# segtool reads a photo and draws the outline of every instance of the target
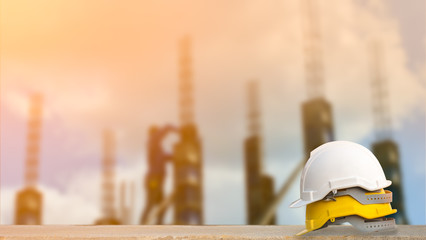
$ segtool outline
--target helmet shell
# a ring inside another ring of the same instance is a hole
[[[323,199],[330,191],[354,187],[360,187],[369,191],[375,191],[389,186],[392,182],[386,179],[382,168],[376,157],[366,148],[361,145],[347,141],[334,141],[323,144],[312,151],[308,160],[303,170],[300,183],[300,198],[291,204],[290,207],[300,207]]]

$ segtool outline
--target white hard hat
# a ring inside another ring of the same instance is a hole
[[[377,159],[367,148],[355,143],[347,141],[332,141],[324,144],[318,147],[311,152],[310,157],[303,170],[300,183],[300,198],[291,204],[290,207],[300,207],[323,199],[329,192],[341,189],[356,187],[360,187],[370,191],[378,190],[389,186],[392,182],[386,179],[382,167]]]

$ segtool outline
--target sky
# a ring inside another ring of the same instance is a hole
[[[301,103],[307,99],[305,87],[303,22],[299,0],[242,1],[198,1],[194,0],[170,1],[36,0],[1,0],[1,27],[1,224],[12,224],[15,192],[23,186],[23,167],[25,156],[29,95],[40,91],[44,96],[43,134],[41,144],[40,187],[45,195],[44,224],[90,224],[100,216],[100,166],[102,154],[101,138],[103,129],[112,128],[117,135],[117,181],[136,182],[136,207],[133,218],[135,224],[145,203],[142,181],[146,168],[146,149],[148,128],[152,125],[178,124],[177,92],[178,86],[178,40],[187,35],[191,36],[194,79],[195,118],[203,144],[205,224],[244,224],[246,219],[243,153],[243,142],[247,134],[246,84],[250,80],[259,80],[264,157],[264,171],[274,177],[277,190],[304,154],[301,123]],[[423,0],[401,1],[368,0],[360,1],[318,0],[318,7],[325,80],[325,95],[332,105],[336,140],[350,140],[370,147],[374,140],[371,88],[371,54],[367,51],[371,42],[381,42],[383,50],[383,71],[388,83],[394,140],[399,143],[406,212],[411,224],[425,224],[425,165],[426,7]],[[304,209],[288,209],[290,202],[298,198],[299,189],[296,181],[278,209],[278,224],[304,224]],[[171,149],[173,138],[164,147]]]

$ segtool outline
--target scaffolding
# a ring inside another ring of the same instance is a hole
[[[273,216],[281,201],[284,197],[302,169],[305,163],[308,159],[311,151],[325,143],[334,140],[334,131],[332,115],[332,105],[324,98],[325,92],[324,69],[323,65],[318,7],[316,6],[317,0],[301,0],[303,18],[304,22],[303,26],[305,38],[305,74],[308,100],[302,103],[302,123],[304,143],[304,155],[302,159],[295,167],[278,192],[274,200],[261,218],[260,224],[266,224]]]
[[[393,193],[393,201],[392,205],[399,211],[394,216],[397,224],[407,224],[408,222],[405,214],[403,196],[400,166],[399,165],[400,159],[398,147],[397,143],[392,138],[392,128],[390,112],[389,95],[387,88],[388,84],[383,69],[384,68],[382,47],[377,41],[371,45],[370,51],[372,55],[371,67],[372,77],[372,101],[376,141],[372,145],[372,150],[374,154],[378,159],[383,169],[386,176],[392,181],[392,185],[387,188],[389,190]]]
[[[191,55],[191,40],[189,36],[185,36],[179,43],[179,48],[180,52],[179,57],[179,107],[179,118],[181,126],[185,126],[193,124],[194,120],[193,113],[194,104],[193,103],[193,75],[191,67],[192,62]]]
[[[180,127],[175,128],[170,126],[160,129],[156,127],[151,128],[148,144],[148,171],[145,182],[145,186],[147,193],[147,202],[141,218],[141,224],[162,224],[165,211],[170,207],[173,207],[173,223],[177,225],[199,225],[203,224],[203,199],[202,190],[203,182],[201,141],[198,136],[197,126],[194,122],[193,111],[193,93],[191,61],[191,40],[187,35],[179,43],[179,97],[178,101]],[[166,197],[164,196],[163,187],[165,176],[165,166],[170,159],[173,166],[173,191]],[[165,153],[162,148],[162,140],[171,132],[177,133],[179,137],[179,141],[174,145],[172,154]]]
[[[245,141],[244,147],[245,151],[245,163],[246,185],[247,219],[247,223],[251,225],[258,224],[260,219],[274,198],[274,183],[273,178],[263,173],[262,160],[262,143],[260,131],[260,114],[259,91],[257,81],[251,81],[248,85],[248,127],[249,135]],[[265,224],[275,224],[275,215]]]
[[[194,122],[193,115],[193,94],[191,62],[191,41],[188,35],[180,41],[180,72],[179,83],[180,89],[179,93],[180,123],[180,127],[179,132],[180,140],[174,147],[173,161],[174,167],[174,224],[193,224],[198,225],[203,224],[203,200],[202,189],[203,183],[202,164],[201,141],[198,136],[197,128]]]
[[[305,0],[301,1],[305,21],[304,27],[305,37],[305,53],[306,81],[308,100],[302,104],[302,112],[305,154],[305,158],[308,159],[310,152],[317,147],[334,139],[332,115],[332,108],[330,103],[324,97],[324,69],[323,65],[320,30],[317,2],[313,0]]]
[[[104,154],[102,162],[102,196],[101,200],[102,212],[102,218],[96,221],[95,225],[116,225],[121,224],[116,215],[115,202],[115,146],[114,135],[112,131],[106,128],[103,133],[103,146]]]
[[[121,224],[128,225],[132,224],[134,210],[135,208],[135,203],[134,199],[135,199],[134,191],[135,189],[134,182],[127,183],[123,180],[121,183],[120,188],[120,220]]]
[[[141,224],[163,224],[163,220],[166,208],[162,208],[162,210],[153,215],[154,209],[158,209],[161,204],[165,201],[164,187],[166,175],[166,164],[172,160],[173,156],[171,154],[164,152],[162,144],[164,139],[171,133],[175,133],[177,129],[169,124],[164,127],[160,128],[156,126],[152,126],[149,131],[148,146],[147,144],[148,150],[147,158],[148,168],[147,173],[145,178],[146,202],[140,221]]]
[[[17,193],[15,207],[15,224],[22,225],[38,225],[42,224],[42,194],[37,188],[37,184],[39,176],[38,172],[39,166],[40,148],[40,144],[42,124],[42,96],[39,94],[34,94],[31,101],[29,113],[27,144],[27,153],[25,167],[25,187]]]

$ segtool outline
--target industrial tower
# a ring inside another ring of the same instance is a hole
[[[399,211],[394,216],[397,224],[408,224],[404,209],[403,193],[402,189],[400,168],[399,163],[399,153],[397,143],[392,138],[392,128],[390,112],[390,108],[388,100],[387,84],[387,80],[383,73],[383,62],[381,45],[376,43],[371,47],[372,59],[372,65],[371,69],[372,75],[372,91],[374,123],[376,140],[372,145],[372,150],[374,154],[378,159],[382,166],[386,177],[392,181],[392,185],[387,188],[389,190],[393,193],[393,201],[392,205]]]
[[[142,224],[151,224],[150,218],[153,210],[161,205],[165,201],[164,192],[164,187],[166,171],[166,164],[172,160],[172,154],[164,152],[162,144],[163,141],[170,133],[178,131],[173,126],[167,125],[162,128],[155,126],[151,126],[149,133],[148,142],[147,146],[148,150],[147,159],[148,167],[144,185],[146,190],[146,204],[141,217],[140,222]],[[163,224],[163,218],[166,209],[164,207],[155,217],[155,224]]]
[[[203,184],[202,163],[201,141],[198,135],[197,128],[194,122],[193,115],[193,77],[191,67],[191,39],[187,36],[180,41],[179,51],[180,49],[179,60],[180,65],[179,74],[179,110],[180,126],[179,130],[180,140],[174,147],[173,161],[174,167],[174,224],[194,224],[198,225],[203,224],[203,199],[202,188]]]
[[[95,225],[115,225],[120,224],[119,220],[117,219],[115,207],[115,155],[115,145],[114,136],[112,131],[107,129],[103,134],[103,146],[104,154],[102,162],[102,200],[101,198],[102,214],[103,214],[102,218],[96,221]]]
[[[261,219],[260,224],[267,224],[273,216],[280,203],[290,188],[300,172],[303,168],[305,163],[308,159],[312,150],[325,143],[334,140],[334,135],[331,104],[324,98],[324,68],[323,70],[321,43],[318,14],[316,0],[301,0],[304,24],[303,25],[305,40],[305,58],[306,80],[308,100],[302,103],[302,123],[304,143],[304,156],[297,166],[293,170],[285,182],[279,190],[275,198],[264,214]]]
[[[274,198],[274,183],[272,177],[263,173],[262,160],[262,143],[260,129],[260,109],[258,85],[256,81],[251,81],[248,85],[248,127],[249,135],[245,141],[244,147],[245,151],[245,162],[246,184],[247,221],[249,225],[259,224],[260,219],[268,207],[272,202]],[[271,225],[275,224],[275,216],[266,224]]]
[[[38,94],[33,94],[29,114],[27,146],[27,152],[25,168],[25,187],[17,193],[15,205],[15,224],[22,225],[38,225],[42,224],[42,193],[37,189],[39,161],[41,131],[42,125],[42,96]]]
[[[306,160],[308,159],[311,151],[317,147],[327,142],[334,140],[334,136],[332,116],[332,108],[330,103],[324,98],[324,73],[322,59],[322,53],[318,14],[315,0],[303,0],[302,2],[305,15],[305,22],[304,26],[305,34],[305,56],[306,80],[308,100],[302,104],[302,112],[305,153]]]
[[[120,187],[120,222],[125,225],[128,225],[132,224],[133,214],[135,208],[134,199],[135,198],[134,191],[134,182],[132,182],[128,184],[127,185],[125,181],[122,181]],[[130,198],[130,201],[128,201],[128,198]],[[129,195],[128,193],[127,189],[128,191],[129,189]]]

